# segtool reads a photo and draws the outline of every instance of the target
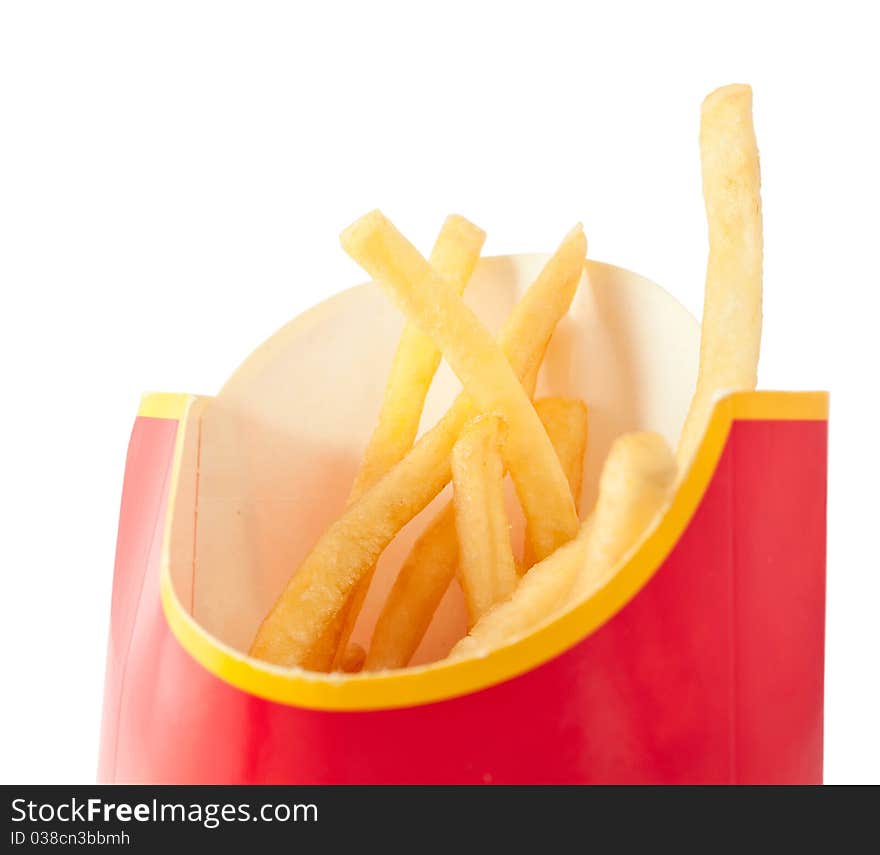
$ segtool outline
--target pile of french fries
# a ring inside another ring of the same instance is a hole
[[[588,403],[560,396],[533,400],[544,351],[582,281],[587,244],[580,225],[571,230],[513,310],[496,341],[462,298],[483,246],[485,233],[461,216],[448,217],[427,260],[378,210],[361,217],[340,236],[343,248],[377,282],[406,317],[378,418],[342,515],[321,535],[259,627],[250,655],[277,665],[326,672],[374,671],[407,667],[452,579],[458,578],[467,606],[468,632],[448,654],[453,658],[483,655],[528,633],[545,620],[586,599],[606,584],[658,519],[698,447],[718,392],[755,388],[761,324],[762,229],[758,156],[752,121],[750,87],[737,85],[716,90],[703,103],[700,140],[710,245],[697,388],[675,453],[661,436],[643,431],[618,437],[602,467],[596,504],[581,520],[577,506],[588,438]],[[454,499],[430,522],[402,564],[374,628],[368,650],[351,643],[351,635],[380,556],[401,529],[426,507],[451,480]],[[424,402],[442,357],[462,383],[463,391],[439,422],[417,439]],[[515,552],[504,500],[504,479],[509,473],[526,521],[525,544]]]

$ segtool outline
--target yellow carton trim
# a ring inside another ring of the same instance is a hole
[[[182,420],[184,414],[193,396],[185,394],[173,393],[154,393],[150,392],[143,395],[141,399],[137,415],[141,417]]]
[[[172,517],[185,431],[179,429],[172,474],[161,571],[161,597],[166,618],[175,637],[197,662],[220,679],[248,693],[275,702],[321,710],[362,710],[405,707],[439,701],[483,689],[538,667],[579,642],[610,619],[635,596],[661,566],[696,511],[711,480],[734,420],[828,420],[829,394],[822,392],[737,392],[718,399],[708,430],[665,515],[637,550],[603,588],[582,603],[529,634],[480,658],[433,664],[394,671],[364,674],[318,674],[297,669],[282,669],[254,659],[220,642],[197,624],[178,599],[172,585],[167,547],[168,524]],[[185,395],[149,396],[146,414],[177,412],[182,428],[193,397]]]

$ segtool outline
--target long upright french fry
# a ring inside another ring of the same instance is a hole
[[[433,520],[418,539],[402,565],[375,625],[364,670],[377,670],[403,667],[408,664],[422,639],[444,594],[455,575],[459,557],[453,505],[451,501]],[[586,417],[582,402],[566,402],[567,418],[558,417],[559,406],[539,403],[535,405],[562,461],[567,455],[566,449],[572,449],[572,458],[577,457],[577,447],[583,447],[583,442],[562,432],[562,423],[567,423],[572,431],[586,438],[586,422],[577,424],[581,416]],[[532,395],[537,371],[526,373],[523,384],[528,394]],[[577,474],[578,493],[581,468],[579,464]],[[574,474],[569,472],[570,482],[574,486]]]
[[[283,666],[308,666],[313,649],[346,600],[355,584],[373,565],[396,533],[434,498],[450,479],[450,452],[464,424],[479,412],[469,398],[463,393],[437,425],[420,438],[411,451],[328,528],[299,567],[260,626],[250,652],[255,657]],[[539,359],[559,320],[566,314],[582,275],[586,244],[582,231],[576,229],[568,236],[512,312],[499,341],[516,376],[524,376]]]
[[[388,379],[376,426],[366,448],[348,500],[349,504],[357,499],[409,451],[416,437],[425,400],[442,355],[432,341],[411,323],[407,323],[402,332]],[[428,261],[437,273],[447,278],[458,294],[463,292],[478,261],[486,235],[483,231],[461,216],[451,215],[445,220]],[[374,567],[358,583],[345,606],[331,624],[317,646],[316,656],[321,656],[320,651],[337,650],[332,662],[333,669],[342,669],[346,648],[374,573]],[[332,663],[315,662],[317,670],[326,670]]]
[[[505,506],[504,483],[504,468],[501,453],[505,430],[504,422],[495,415],[484,415],[470,422],[465,428],[453,449],[451,461],[454,491],[454,504],[459,552],[459,576],[467,605],[470,627],[494,604],[506,598],[516,586],[518,578],[510,537],[510,528]]]
[[[709,255],[706,275],[699,371],[696,389],[678,446],[677,457],[681,474],[686,470],[706,429],[717,392],[724,390],[754,389],[756,385],[762,321],[762,264],[763,248],[759,158],[752,118],[752,94],[749,86],[733,85],[716,90],[705,99],[702,108],[700,140],[704,196],[709,235]]]
[[[610,578],[627,552],[636,545],[669,496],[675,479],[676,469],[674,457],[662,437],[651,433],[631,433],[619,437],[612,446],[602,471],[596,507],[574,540],[526,572],[512,596],[489,611],[451,651],[450,658],[459,658],[483,654],[523,635],[568,603],[578,602]]]
[[[573,537],[578,527],[577,513],[564,473],[547,434],[521,384],[501,349],[477,317],[447,283],[440,279],[427,262],[382,213],[375,210],[354,223],[341,236],[342,247],[383,286],[392,299],[406,315],[434,340],[480,411],[498,413],[508,425],[508,435],[504,447],[505,460],[527,519],[536,556],[542,559]]]
[[[588,415],[586,406],[580,399],[559,397],[548,397],[536,401],[535,408],[550,438],[567,478],[573,499],[577,505],[581,490],[584,458],[588,434]],[[527,531],[523,548],[523,558],[522,566],[525,571],[536,562],[531,546],[531,539]]]

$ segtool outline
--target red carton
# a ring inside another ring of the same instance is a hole
[[[375,415],[401,321],[373,284],[350,289],[291,322],[257,350],[216,397],[146,395],[135,423],[126,465],[113,593],[99,776],[105,782],[218,783],[820,783],[822,772],[827,394],[751,391],[719,397],[706,436],[665,513],[610,581],[588,600],[485,657],[449,663],[441,659],[465,629],[461,593],[453,583],[409,669],[372,674],[324,675],[273,667],[245,654],[258,624],[319,532],[340,512]],[[581,508],[591,507],[599,468],[613,439],[625,430],[652,429],[675,442],[693,389],[699,340],[698,324],[658,286],[617,268],[588,261],[584,283],[547,353],[538,394],[577,394],[590,407],[590,438]],[[482,259],[466,299],[494,331],[545,260],[541,255]],[[433,504],[403,531],[384,556],[353,638],[365,641],[401,558],[436,509]],[[429,397],[423,424],[432,424],[456,394],[458,384],[443,365]],[[511,496],[514,529],[522,528]]]

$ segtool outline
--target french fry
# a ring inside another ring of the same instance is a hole
[[[571,591],[570,602],[577,603],[585,599],[610,578],[620,565],[621,561],[640,541],[670,497],[677,473],[676,460],[666,441],[658,434],[647,432],[624,434],[616,440],[603,467],[585,557]]]
[[[468,635],[456,643],[448,657],[457,659],[486,653],[505,644],[523,634],[564,605],[579,570],[585,558],[590,524],[588,520],[581,527],[577,536],[544,560],[536,564],[525,573],[511,596],[488,611],[470,631]]]
[[[442,356],[430,339],[411,323],[407,323],[402,332],[392,364],[376,426],[366,448],[348,500],[349,504],[357,499],[408,452],[415,439],[426,397]],[[461,216],[452,215],[446,218],[428,261],[437,273],[447,278],[459,295],[463,292],[478,261],[486,233]],[[375,572],[373,567],[358,583],[345,606],[318,643],[318,651],[336,650],[332,663],[317,662],[318,670],[341,669],[348,642]]]
[[[459,554],[459,577],[467,606],[470,627],[495,603],[506,598],[514,589],[518,579],[510,537],[510,527],[505,507],[504,470],[501,453],[505,430],[504,422],[493,414],[476,418],[466,426],[453,449],[451,461],[454,491],[454,505]]]
[[[341,659],[339,669],[345,673],[356,673],[362,670],[365,661],[366,653],[364,647],[356,643],[351,643],[346,646],[344,655]]]
[[[650,433],[632,433],[618,437],[611,449],[602,470],[596,507],[574,540],[526,572],[512,596],[489,611],[451,651],[451,659],[484,654],[525,634],[565,605],[578,602],[593,592],[613,575],[621,560],[639,541],[670,495],[676,473],[674,456],[661,436]]]
[[[528,522],[536,557],[544,558],[573,537],[578,529],[577,514],[565,476],[548,436],[520,382],[501,349],[480,321],[448,284],[437,276],[428,263],[381,212],[373,211],[351,225],[341,236],[342,247],[382,286],[404,314],[434,340],[480,411],[500,414],[508,426],[508,435],[504,447],[505,460]]]
[[[455,575],[459,554],[453,505],[451,501],[433,520],[418,539],[401,567],[375,625],[364,670],[377,670],[403,667],[408,664],[422,639],[444,594]],[[568,418],[551,424],[545,423],[549,435],[558,437],[557,454],[563,459],[562,442],[569,443],[569,436],[563,437],[557,428]],[[526,372],[524,384],[527,394],[532,395],[537,371]],[[542,405],[540,401],[536,408],[541,415],[556,409],[555,405]],[[572,430],[579,430],[578,419],[570,412]],[[583,404],[567,406],[576,412],[582,412]],[[586,438],[586,425],[584,421],[584,441]]]
[[[705,99],[702,108],[700,140],[704,197],[709,235],[709,254],[706,277],[699,368],[696,390],[683,428],[677,452],[680,473],[684,474],[705,432],[717,394],[724,390],[754,389],[756,385],[762,321],[762,262],[763,248],[759,158],[752,118],[752,94],[749,86],[733,85],[716,90]]]
[[[392,364],[376,426],[367,446],[351,492],[350,502],[356,500],[407,453],[415,441],[426,396],[441,359],[441,353],[430,338],[411,323],[407,323],[403,330]],[[458,295],[462,294],[476,266],[486,237],[485,232],[461,216],[451,215],[444,222],[429,259],[430,266],[440,275],[448,279]]]
[[[535,407],[555,449],[567,479],[576,506],[580,496],[583,474],[583,466],[588,434],[588,415],[586,405],[578,399],[559,397],[548,397],[536,401]],[[522,569],[526,570],[536,562],[531,546],[531,539],[527,531],[523,547]]]
[[[250,651],[252,656],[278,665],[306,667],[316,645],[360,578],[372,567],[395,534],[434,498],[451,478],[449,454],[463,426],[479,412],[469,398],[462,393],[439,423],[421,437],[408,454],[335,521],[323,534],[283,590],[259,628]],[[566,314],[582,275],[586,243],[581,230],[571,232],[511,313],[499,340],[516,376],[524,376],[538,361],[559,320]]]
[[[522,379],[523,388],[529,393],[529,397],[533,397],[535,389],[537,385],[538,376],[543,362],[543,352],[540,359],[534,363],[526,373]]]
[[[449,502],[436,516],[414,544],[400,569],[376,622],[368,650],[364,670],[370,671],[406,667],[419,645],[450,583],[455,576],[459,555],[453,502]]]

